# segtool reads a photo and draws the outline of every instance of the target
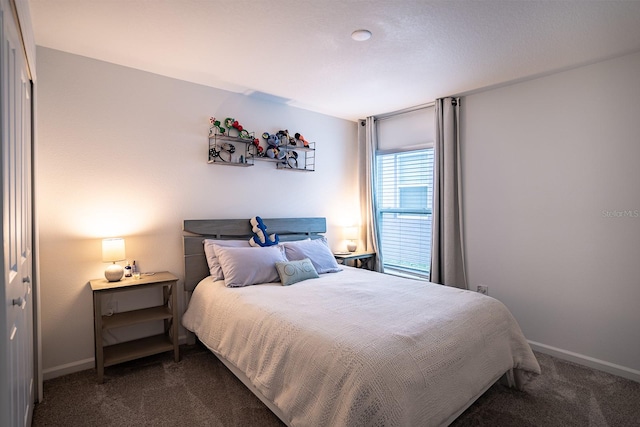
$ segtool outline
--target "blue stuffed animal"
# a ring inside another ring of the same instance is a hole
[[[266,229],[267,228],[262,219],[258,216],[257,216],[250,219],[250,221],[254,235],[249,241],[250,245],[256,247],[264,247],[276,245],[279,243],[279,237],[277,234],[267,235]]]
[[[265,155],[270,158],[276,159],[280,159],[284,157],[284,152],[278,148],[281,144],[281,140],[279,134],[271,134],[264,132],[261,137],[266,140],[268,147],[266,151],[265,150]]]

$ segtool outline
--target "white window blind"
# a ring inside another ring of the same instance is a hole
[[[434,157],[433,148],[419,150],[391,153],[382,153],[377,155],[377,209],[381,249],[385,270],[394,270],[428,277],[430,265],[433,185],[433,169]]]

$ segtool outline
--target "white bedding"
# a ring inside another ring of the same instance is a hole
[[[260,392],[280,409],[291,426],[416,426],[441,425],[447,422],[508,370],[515,367],[517,386],[521,388],[529,377],[539,374],[540,368],[517,323],[503,304],[492,298],[473,292],[346,267],[343,272],[327,274],[286,287],[276,283],[228,289],[222,281],[205,278],[195,290],[181,322],[208,347],[243,371]]]

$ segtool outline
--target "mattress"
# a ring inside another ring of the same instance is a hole
[[[506,307],[496,299],[470,291],[346,267],[341,272],[327,274],[289,286],[274,283],[228,289],[222,281],[205,278],[196,287],[182,321],[208,348],[242,371],[259,392],[280,410],[288,424],[294,426],[433,426],[446,424],[506,372],[513,370],[516,387],[521,388],[540,372],[540,368],[516,321]]]

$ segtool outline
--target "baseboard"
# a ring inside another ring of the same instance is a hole
[[[640,371],[587,356],[562,349],[550,346],[532,341],[528,341],[532,349],[555,357],[609,373],[638,382],[640,382]]]
[[[550,346],[529,340],[528,342],[533,350],[543,353],[595,369],[610,373],[625,378],[638,382],[640,382],[640,371],[587,356],[562,349]],[[88,369],[94,369],[94,357],[50,368],[43,370],[43,380],[47,380]],[[188,335],[183,335],[179,337],[180,345],[188,343]]]
[[[95,369],[95,359],[92,357],[90,358],[62,365],[57,366],[43,370],[43,381],[78,372],[89,369]],[[178,339],[180,345],[187,343],[187,335],[179,336],[179,341]]]
[[[74,362],[46,369],[43,370],[43,379],[44,381],[65,375],[85,370],[94,368],[94,357]]]

